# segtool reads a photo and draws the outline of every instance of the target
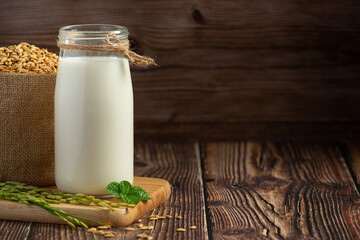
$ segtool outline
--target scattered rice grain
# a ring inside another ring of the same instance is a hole
[[[143,233],[141,234],[137,234],[136,237],[139,238],[146,238],[149,236]]]
[[[103,230],[109,229],[112,227],[108,225],[103,225],[105,226],[100,226],[96,228]]]
[[[95,230],[95,234],[101,235],[105,235],[105,232],[101,230],[97,230],[96,232]]]
[[[111,233],[107,233],[103,236],[106,238],[110,238],[115,237],[115,235]]]
[[[97,229],[95,228],[90,228],[89,227],[88,232],[92,232],[93,233],[97,231]]]

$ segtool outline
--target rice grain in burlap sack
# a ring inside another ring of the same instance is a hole
[[[0,173],[3,177],[0,181],[7,180],[16,181],[38,186],[55,185],[54,176],[54,92],[55,88],[56,74],[44,74],[0,73]]]

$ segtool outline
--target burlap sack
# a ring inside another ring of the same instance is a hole
[[[27,74],[5,73],[0,73],[0,173],[3,177],[0,181],[7,180],[16,181],[38,186],[55,185],[54,176],[54,94],[56,74]]]

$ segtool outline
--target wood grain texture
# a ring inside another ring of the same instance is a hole
[[[157,215],[162,215],[183,216],[180,220],[174,219],[157,221],[154,225],[154,229],[151,234],[156,239],[208,239],[208,234],[205,219],[203,188],[201,175],[200,162],[198,154],[196,144],[187,144],[181,143],[175,144],[166,143],[162,144],[138,144],[135,150],[135,175],[148,177],[157,176],[167,180],[171,183],[172,191],[170,198],[166,203],[153,211],[152,214]],[[176,232],[176,228],[186,227],[187,232]],[[195,232],[189,229],[192,225],[198,226]],[[143,222],[147,221],[144,217]]]
[[[346,156],[345,155],[350,170],[356,183],[358,190],[360,189],[360,142],[358,141],[347,141],[347,142],[344,147],[346,147],[347,153],[350,155]]]
[[[153,230],[145,231],[156,239],[356,239],[360,237],[360,197],[344,161],[337,144],[329,143],[288,143],[222,142],[202,144],[199,150],[195,144],[147,143],[137,144],[135,151],[135,175],[149,177],[160,176],[170,181],[173,190],[170,200],[151,213],[162,215],[166,214],[183,216],[182,220],[160,220],[148,223],[147,217],[142,218],[142,224],[155,226]],[[65,225],[8,221],[0,221],[0,238],[5,240],[22,239],[102,239],[80,228],[72,229]],[[116,228],[117,235],[116,239],[133,239],[140,231],[127,232],[122,228]],[[187,228],[192,225],[197,225],[197,230],[178,234],[175,229],[183,226]],[[202,175],[205,182],[205,203],[203,197]],[[203,174],[201,174],[199,157],[202,161]],[[205,207],[207,211],[207,222],[204,213]],[[358,154],[353,154],[354,160]],[[208,233],[206,224],[210,227]]]
[[[31,222],[13,221],[8,221],[0,220],[0,239],[5,240],[18,240],[26,239],[26,238],[29,234],[30,229],[32,225],[32,223]]]
[[[360,110],[355,104],[360,101],[360,59],[357,57],[360,51],[360,5],[358,1],[352,0],[323,2],[318,0],[309,2],[277,0],[264,2],[259,0],[251,1],[178,0],[172,1],[159,0],[153,1],[86,1],[52,1],[48,0],[30,1],[1,1],[0,6],[0,45],[7,45],[25,41],[56,50],[55,44],[58,28],[64,25],[83,23],[110,23],[124,25],[129,28],[133,45],[139,53],[155,57],[160,67],[145,69],[134,68],[132,74],[134,82],[135,110],[135,119],[138,126],[148,126],[147,123],[163,124],[175,131],[177,124],[205,124],[199,135],[206,136],[211,129],[211,124],[257,123],[260,128],[263,123],[275,122],[292,123],[318,123],[333,122],[338,129],[346,123],[360,123]],[[147,133],[152,130],[139,128],[138,133]],[[344,131],[350,135],[353,133],[344,127]],[[226,131],[231,132],[230,126]]]
[[[146,225],[153,226],[154,230],[147,230],[125,231],[124,228],[112,228],[116,233],[116,239],[136,239],[135,235],[143,232],[152,236],[156,239],[208,239],[207,226],[206,228],[203,195],[203,188],[200,174],[199,161],[195,144],[137,144],[135,151],[135,175],[149,177],[157,176],[167,180],[171,183],[172,187],[171,197],[166,203],[142,218],[142,224]],[[101,238],[86,231],[82,228],[73,229],[65,225],[61,225],[41,223],[32,223],[30,231],[28,235],[28,239],[85,239],[99,239]],[[159,220],[155,222],[148,221],[147,217],[149,214],[162,215],[173,215],[172,219]],[[178,227],[184,227],[188,229],[186,232],[175,232]],[[197,231],[189,231],[191,225],[197,225]],[[184,217],[180,220],[175,219],[175,214]],[[129,226],[136,227],[136,223]],[[0,229],[0,237],[3,233]],[[8,224],[13,222],[4,222]]]
[[[204,169],[208,205],[211,222],[211,228],[213,239],[262,239],[266,238],[275,239],[356,239],[360,238],[359,223],[359,202],[360,197],[338,149],[335,144],[305,144],[285,143],[281,144],[269,143],[264,144],[247,142],[241,143],[212,143],[204,145]]]

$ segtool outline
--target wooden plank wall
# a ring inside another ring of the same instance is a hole
[[[213,138],[292,138],[355,138],[360,129],[360,109],[357,105],[360,101],[360,2],[354,0],[334,1],[275,0],[267,1],[211,0],[95,1],[6,0],[0,2],[0,45],[10,45],[25,41],[56,51],[55,42],[59,27],[72,24],[97,23],[107,23],[123,25],[129,28],[133,45],[139,53],[155,57],[160,66],[147,69],[133,68],[132,73],[134,83],[136,134],[137,138]]]

